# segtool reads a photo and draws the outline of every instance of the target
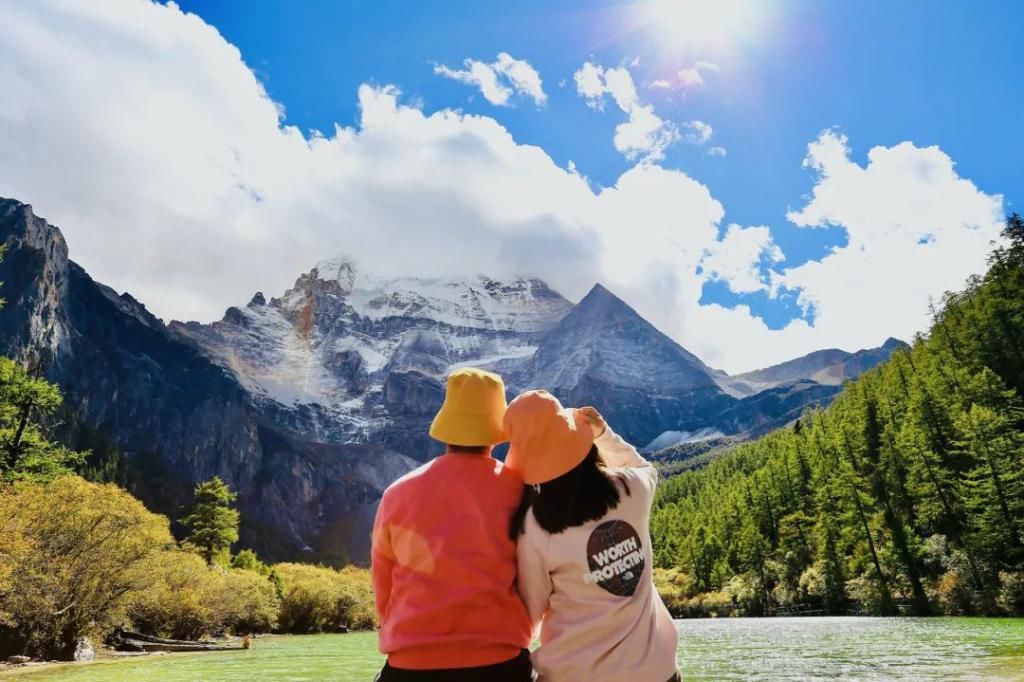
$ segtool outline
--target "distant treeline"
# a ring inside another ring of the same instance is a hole
[[[993,249],[986,275],[972,278],[960,293],[947,293],[934,311],[931,329],[885,363],[850,383],[829,409],[808,411],[793,426],[733,449],[703,468],[662,481],[652,520],[659,586],[676,615],[752,615],[802,612],[1024,615],[1024,226],[1017,214],[1007,220],[1004,244]]]

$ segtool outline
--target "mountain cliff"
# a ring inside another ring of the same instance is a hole
[[[134,299],[95,282],[69,258],[61,232],[33,214],[30,206],[0,199],[0,240],[7,249],[0,270],[7,306],[0,313],[0,352],[41,368],[46,377],[60,386],[69,409],[81,422],[110,435],[122,451],[132,472],[131,487],[150,507],[177,517],[195,482],[219,475],[239,492],[243,542],[272,558],[300,555],[331,561],[366,556],[369,525],[383,487],[414,465],[410,459],[379,445],[317,444],[286,430],[262,411],[238,379],[163,324]]]

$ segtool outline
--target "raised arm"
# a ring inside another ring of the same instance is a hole
[[[651,463],[642,457],[635,447],[627,442],[620,436],[608,428],[594,441],[608,467],[652,467]]]
[[[624,440],[610,428],[597,410],[592,407],[582,407],[578,409],[586,418],[590,424],[595,436],[595,442],[607,466],[612,467],[652,467],[650,463],[642,457],[635,447]]]

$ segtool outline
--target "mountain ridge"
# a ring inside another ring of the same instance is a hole
[[[485,277],[434,279],[368,277],[345,258],[320,261],[277,298],[257,291],[247,304],[228,307],[222,319],[210,323],[161,321],[133,297],[96,282],[69,257],[62,233],[19,202],[0,199],[0,239],[9,249],[0,271],[9,307],[0,314],[0,352],[41,367],[46,377],[59,385],[77,422],[109,434],[135,473],[130,485],[152,508],[172,514],[185,503],[193,484],[217,474],[238,491],[243,520],[243,542],[273,559],[366,560],[368,528],[381,491],[394,478],[442,450],[427,434],[431,419],[443,400],[445,375],[454,367],[471,364],[501,371],[511,394],[528,388],[547,387],[568,404],[595,404],[625,437],[641,446],[666,433],[721,433],[741,438],[775,427],[807,405],[830,398],[829,388],[810,380],[740,400],[720,387],[721,375],[642,318],[636,311],[599,283],[575,305],[534,277],[501,282]]]

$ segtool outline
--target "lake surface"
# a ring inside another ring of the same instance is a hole
[[[1024,619],[937,618],[933,619],[831,618],[778,618],[774,619],[721,619],[677,621],[681,641],[679,660],[686,680],[1024,680]],[[288,636],[259,638],[250,651],[167,655],[55,667],[15,676],[19,682],[140,682],[211,682],[314,681],[365,682],[371,680],[384,660],[376,651],[376,633],[359,633],[343,635]]]

